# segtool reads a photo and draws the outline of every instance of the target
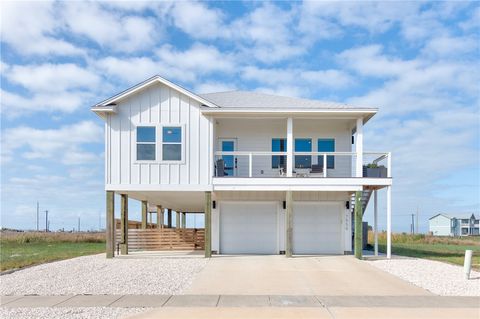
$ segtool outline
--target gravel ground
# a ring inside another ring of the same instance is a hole
[[[392,274],[427,290],[435,294],[445,296],[480,296],[480,272],[471,271],[470,280],[464,279],[463,267],[440,262],[423,259],[407,258],[409,259],[396,259],[386,260],[366,261],[376,267]]]
[[[207,260],[199,257],[183,257],[179,256],[167,257],[162,256],[150,257],[136,256],[132,258],[120,258],[106,259],[104,254],[86,256],[44,264],[0,276],[0,295],[23,295],[28,294],[51,295],[82,294],[181,294],[184,289],[190,285],[194,277],[206,264]]]
[[[125,318],[144,311],[150,310],[152,308],[115,308],[99,307],[81,308],[83,307],[75,308],[48,308],[44,307],[36,308],[2,308],[0,310],[0,318],[5,319],[20,319],[43,318],[56,318],[60,319],[64,318],[81,319],[107,319]]]

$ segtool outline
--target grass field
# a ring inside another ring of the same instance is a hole
[[[6,232],[2,231],[0,237],[0,270],[3,271],[11,269],[24,267],[48,262],[104,252],[105,250],[105,233],[62,233],[14,232]]]
[[[462,237],[458,238],[446,237],[436,237],[419,234],[415,235],[403,234],[392,234],[392,253],[398,255],[436,260],[458,265],[463,265],[465,250],[469,249],[473,250],[472,268],[480,270],[480,237]],[[386,252],[386,233],[379,233],[379,252]],[[369,232],[368,240],[369,244],[373,246],[374,241],[373,236],[373,232]]]

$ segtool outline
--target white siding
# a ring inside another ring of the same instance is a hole
[[[451,229],[451,220],[443,215],[439,215],[429,220],[429,230],[433,235],[438,236],[452,236]]]
[[[164,85],[159,84],[147,88],[118,103],[118,113],[107,117],[106,134],[106,186],[123,185],[149,185],[149,191],[152,185],[159,185],[159,189],[164,185],[209,185],[211,170],[208,169],[210,160],[210,119],[200,113],[198,102]],[[161,125],[179,125],[183,125],[184,145],[184,158],[180,163],[161,162],[161,131]],[[147,162],[136,161],[136,128],[140,125],[151,125],[157,127],[156,160]]]
[[[237,151],[263,151],[270,152],[272,149],[272,138],[286,138],[287,128],[287,119],[216,119],[216,139],[215,144],[216,150],[220,151],[220,139],[235,139]],[[312,152],[318,152],[317,143],[318,139],[327,138],[331,138],[335,139],[335,151],[340,152],[351,152],[351,132],[348,121],[344,120],[333,120],[317,119],[313,120],[301,119],[294,119],[293,126],[294,138],[312,138]],[[270,177],[278,175],[278,170],[271,167],[271,156],[253,156],[253,176],[259,177],[260,176]],[[335,169],[328,169],[328,177],[351,177],[351,165],[352,161],[350,156],[335,156]],[[237,176],[248,176],[248,156],[238,156]],[[312,164],[317,164],[317,156],[312,156]]]

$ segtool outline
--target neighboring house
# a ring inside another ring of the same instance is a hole
[[[438,236],[462,236],[479,235],[479,219],[472,213],[450,214],[441,213],[434,216],[429,219],[429,230],[433,235]]]
[[[165,208],[178,212],[205,212],[205,253],[232,254],[246,253],[261,254],[343,254],[352,252],[352,196],[357,195],[364,211],[373,192],[376,216],[377,189],[386,189],[386,204],[388,251],[390,257],[391,211],[391,153],[367,152],[363,150],[363,126],[377,113],[377,109],[337,103],[286,97],[250,92],[233,91],[198,95],[168,81],[156,76],[92,107],[93,111],[105,120],[105,179],[107,195],[107,251],[113,255],[113,193],[142,201],[142,223],[146,224],[147,210],[155,206],[162,221]],[[128,244],[127,232],[122,227],[122,244]]]

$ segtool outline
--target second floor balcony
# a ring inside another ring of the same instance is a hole
[[[391,154],[388,152],[363,152],[360,157],[356,152],[292,152],[290,157],[287,152],[255,151],[217,151],[215,154],[215,177],[230,178],[266,178],[285,177],[308,178],[387,178],[391,177]],[[288,165],[290,160],[292,164]]]

